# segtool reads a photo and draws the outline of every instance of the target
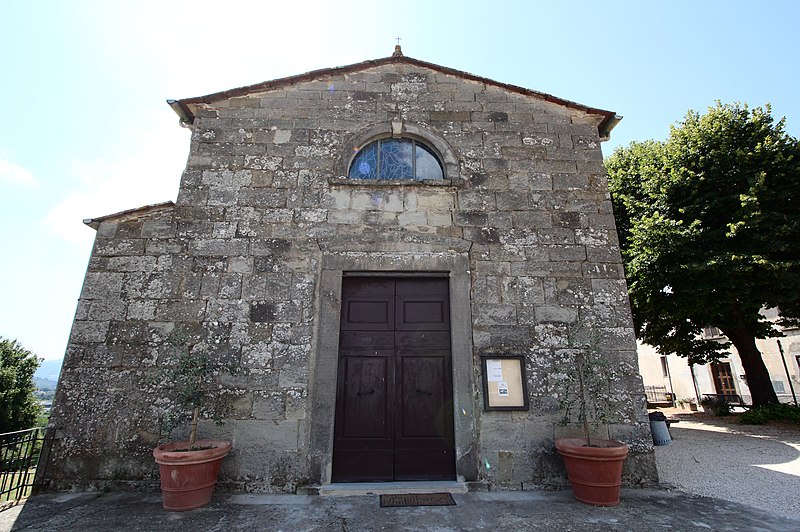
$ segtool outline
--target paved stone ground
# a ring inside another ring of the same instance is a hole
[[[415,530],[442,532],[460,530],[574,530],[587,531],[658,530],[781,531],[800,530],[800,505],[796,500],[800,489],[800,430],[793,427],[747,427],[730,420],[702,416],[682,417],[682,422],[672,427],[673,444],[655,449],[662,482],[673,489],[647,490],[623,490],[621,505],[615,508],[596,508],[576,502],[569,491],[551,492],[502,492],[455,494],[456,507],[380,508],[378,496],[340,497],[277,495],[217,494],[208,507],[185,513],[164,512],[159,494],[113,493],[52,493],[35,496],[22,505],[0,512],[0,530],[129,530],[133,531],[210,530],[328,531]]]
[[[674,415],[681,421],[672,427],[673,444],[655,448],[660,482],[688,493],[718,498],[749,505],[766,511],[791,517],[800,517],[800,427],[789,425],[779,426],[773,425],[763,426],[741,425],[736,417],[716,417],[700,414]]]
[[[106,530],[149,531],[194,530],[222,531],[243,530],[294,531],[359,531],[363,530],[446,531],[468,530],[515,531],[522,530],[585,531],[660,530],[781,531],[800,530],[800,520],[778,516],[730,502],[662,490],[624,490],[622,504],[614,508],[596,508],[576,502],[568,491],[554,492],[506,492],[455,494],[456,506],[440,507],[380,508],[378,496],[330,497],[287,495],[217,495],[209,506],[191,512],[173,513],[162,511],[159,494],[98,493],[44,494],[32,498],[24,505],[0,513],[0,530]]]

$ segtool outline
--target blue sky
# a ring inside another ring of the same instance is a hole
[[[65,348],[94,235],[80,220],[175,198],[190,139],[164,100],[201,95],[321,68],[343,65],[390,55],[399,34],[405,55],[623,114],[624,118],[603,148],[606,155],[631,141],[667,137],[669,125],[681,119],[689,108],[703,111],[717,100],[746,102],[753,106],[772,103],[774,117],[787,117],[787,131],[797,138],[800,128],[800,111],[797,46],[798,1],[614,1],[373,2],[162,1],[112,2],[104,1],[17,1],[0,5],[0,213],[2,256],[0,263],[0,337],[15,338],[42,358],[61,358]]]

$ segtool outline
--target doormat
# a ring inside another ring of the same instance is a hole
[[[450,493],[432,493],[428,494],[390,494],[380,495],[380,507],[398,507],[421,506],[448,506],[456,504]]]

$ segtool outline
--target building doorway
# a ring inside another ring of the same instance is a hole
[[[455,480],[451,339],[450,334],[449,282],[447,278],[427,277],[343,277],[332,473],[332,482],[423,480]]]
[[[736,395],[737,393],[735,386],[734,377],[732,373],[730,363],[726,362],[715,362],[711,364],[712,375],[717,394],[726,395]]]

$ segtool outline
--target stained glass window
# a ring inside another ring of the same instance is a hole
[[[378,175],[378,169],[377,165],[378,155],[378,143],[373,143],[360,150],[353,162],[350,171],[350,177],[360,179],[377,179]]]
[[[430,148],[421,143],[411,139],[395,139],[391,138],[376,141],[360,149],[350,166],[349,177],[355,179],[406,180],[444,180],[443,170],[438,158]]]

